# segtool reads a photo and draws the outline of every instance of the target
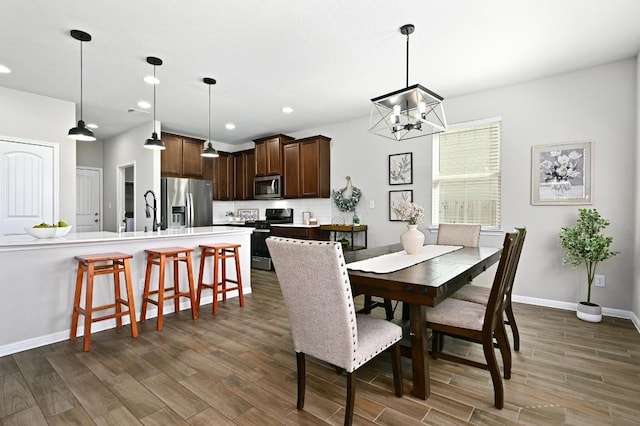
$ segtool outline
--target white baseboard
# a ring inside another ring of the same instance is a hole
[[[514,302],[546,307],[561,309],[565,310],[576,311],[577,302],[566,302],[522,296],[513,295],[512,298]],[[603,315],[617,318],[630,319],[640,333],[640,320],[634,312],[618,309],[602,307],[602,313]]]

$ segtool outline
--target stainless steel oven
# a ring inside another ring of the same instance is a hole
[[[272,270],[272,265],[270,255],[266,244],[266,240],[270,235],[270,227],[272,223],[293,223],[293,209],[289,208],[266,208],[266,219],[257,221],[251,225],[255,228],[251,238],[251,266],[255,269]]]
[[[275,199],[282,198],[282,177],[279,175],[272,175],[274,176],[254,177],[254,199]]]

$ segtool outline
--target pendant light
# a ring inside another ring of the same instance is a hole
[[[155,129],[156,121],[156,85],[160,82],[156,77],[156,66],[162,65],[163,61],[156,57],[147,57],[146,59],[147,63],[153,65],[153,69],[154,71],[152,83],[153,87],[153,130],[151,138],[147,139],[144,145],[145,148],[155,150],[162,150],[166,149],[165,145],[158,137],[157,133]]]
[[[447,125],[442,102],[444,98],[419,84],[409,86],[409,35],[415,31],[415,25],[407,24],[399,28],[400,33],[406,36],[406,87],[402,89],[371,99],[373,104],[370,119],[370,125],[369,132],[397,141],[426,136],[446,131]]]
[[[219,157],[217,150],[213,147],[212,143],[211,134],[211,86],[216,84],[216,80],[212,78],[203,78],[203,82],[209,86],[209,125],[208,129],[209,131],[208,136],[208,140],[205,144],[205,146],[201,153],[201,157],[207,157],[212,158]]]
[[[82,47],[83,43],[91,41],[91,35],[81,30],[71,30],[70,33],[72,37],[80,42],[80,119],[77,124],[77,126],[70,129],[68,133],[69,138],[82,141],[95,141],[96,139],[92,131],[86,127],[83,117],[83,64]]]

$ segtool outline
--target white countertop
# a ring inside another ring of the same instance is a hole
[[[136,240],[179,237],[193,235],[222,234],[237,234],[252,233],[254,228],[248,227],[226,226],[211,226],[207,227],[185,228],[163,230],[154,232],[151,231],[147,232],[141,231],[120,233],[104,231],[100,232],[70,233],[63,237],[57,238],[49,238],[39,239],[26,234],[22,235],[18,235],[4,236],[0,237],[0,249],[6,248],[7,249],[18,247],[56,245],[100,242],[115,241],[120,241],[124,242]]]
[[[308,225],[300,223],[291,223],[287,224],[272,224],[269,226],[274,227],[288,227],[307,228],[315,228],[320,227],[320,224],[310,225]]]

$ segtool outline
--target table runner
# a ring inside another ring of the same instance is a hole
[[[424,245],[420,254],[414,255],[408,255],[404,250],[399,252],[387,254],[360,261],[353,262],[346,265],[348,269],[366,272],[381,273],[387,273],[397,271],[445,254],[451,252],[461,249],[464,246],[436,245]]]

